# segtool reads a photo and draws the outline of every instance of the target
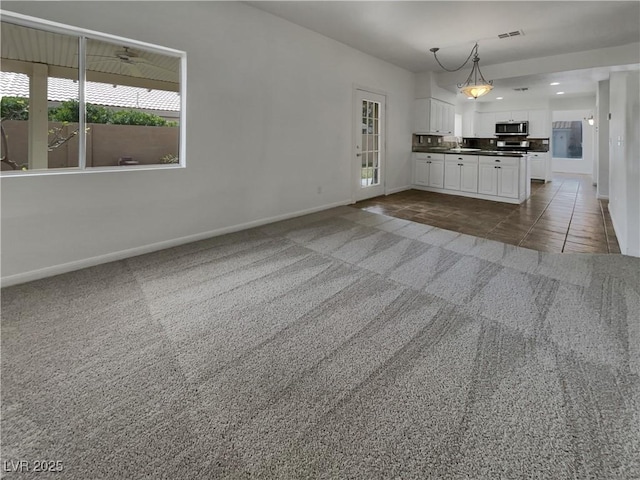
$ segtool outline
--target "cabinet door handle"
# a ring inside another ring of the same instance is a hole
[[[433,163],[430,161],[425,162],[428,164],[429,164]]]
[[[499,159],[495,159],[495,162],[499,162],[498,163],[502,161]]]

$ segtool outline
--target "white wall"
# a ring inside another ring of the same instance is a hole
[[[188,59],[187,114],[187,169],[60,175],[2,178],[2,275],[4,285],[31,279],[253,224],[351,201],[352,122],[352,100],[354,84],[387,92],[387,192],[410,185],[411,123],[415,86],[414,74],[239,2],[3,2],[3,9],[187,51]]]
[[[640,256],[640,72],[613,72],[610,77],[610,105],[611,119],[609,123],[609,181],[609,209],[622,253],[627,255]]]

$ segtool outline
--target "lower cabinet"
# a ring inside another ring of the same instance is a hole
[[[478,156],[468,155],[453,156],[447,155],[445,160],[444,183],[444,188],[450,190],[456,190],[473,193],[478,193]]]
[[[415,153],[414,180],[414,184],[424,186],[436,188],[444,188],[444,154],[437,154]]]
[[[531,178],[539,180],[548,181],[549,157],[549,153],[542,153],[530,152],[529,154],[530,160]]]
[[[497,183],[497,167],[492,164],[481,163],[479,164],[478,187],[478,193],[489,195],[497,195],[498,190]]]
[[[511,203],[521,203],[530,196],[530,166],[529,157],[520,157],[473,155],[466,155],[447,153],[415,153],[414,170],[414,185],[425,190],[486,199]]]
[[[518,199],[521,195],[520,174],[521,168],[525,170],[526,160],[516,157],[502,157],[498,158],[490,157],[482,157],[479,161],[478,193],[497,196]],[[526,177],[526,171],[522,172]]]

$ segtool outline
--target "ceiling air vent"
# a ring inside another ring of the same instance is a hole
[[[528,87],[522,87],[518,88],[515,88],[512,90],[517,91],[523,92],[528,90]]]
[[[505,33],[499,34],[497,38],[504,39],[516,36],[520,36],[524,35],[524,32],[521,30],[516,30],[518,31],[513,31]]]

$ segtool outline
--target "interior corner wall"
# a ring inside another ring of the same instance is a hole
[[[598,170],[597,183],[597,196],[601,199],[608,199],[609,195],[609,113],[609,80],[605,80],[598,83],[596,124],[598,139],[597,144],[598,148],[597,157]]]
[[[640,141],[638,133],[640,129],[640,72],[613,72],[610,77],[610,105],[611,119],[609,123],[609,168],[609,208],[617,237],[623,254],[640,257]]]
[[[353,95],[355,86],[367,87],[387,94],[386,191],[391,191],[410,186],[411,124],[415,87],[414,74],[241,2],[2,2],[5,10],[187,51],[186,169],[175,169],[26,176],[1,178],[2,281],[4,285],[32,279],[273,220],[352,202]]]

